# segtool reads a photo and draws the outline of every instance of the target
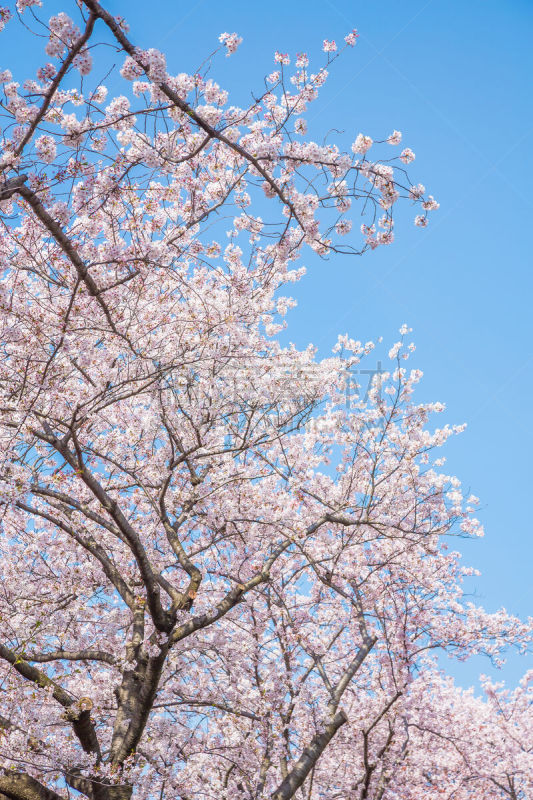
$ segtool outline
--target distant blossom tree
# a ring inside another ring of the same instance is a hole
[[[372,380],[366,399],[349,392],[352,372],[374,347],[341,335],[331,358],[319,360],[313,348],[284,347],[276,337],[294,300],[279,291],[304,275],[301,258],[307,247],[321,256],[359,252],[393,242],[393,210],[401,198],[417,206],[416,224],[424,227],[437,202],[406,175],[414,155],[396,130],[380,143],[355,133],[351,152],[306,139],[305,109],[315,100],[340,49],[331,39],[323,42],[325,65],[312,73],[307,56],[275,53],[275,69],[249,108],[235,107],[205,67],[195,74],[169,75],[163,53],[137,47],[123,18],[113,16],[96,0],[82,0],[44,22],[37,0],[18,0],[16,7],[0,9],[2,36],[35,34],[46,32],[46,59],[35,76],[20,83],[2,66],[0,180],[1,349],[0,382],[0,799],[51,800],[81,795],[92,800],[289,800],[437,800],[525,800],[533,792],[531,675],[513,692],[485,683],[485,700],[458,689],[437,669],[436,653],[443,650],[462,658],[481,652],[498,661],[505,646],[527,647],[532,628],[502,611],[491,615],[464,598],[462,582],[471,572],[445,544],[453,534],[479,536],[474,497],[464,499],[457,479],[443,473],[434,453],[457,429],[427,429],[428,416],[444,407],[411,400],[421,372],[407,369],[408,328],[390,351],[390,367]],[[109,69],[117,53],[125,93],[110,99],[103,77]],[[230,56],[242,41],[236,33],[222,33],[219,44]],[[362,232],[349,237],[354,209],[366,214]],[[358,32],[350,32],[342,48],[355,46]]]

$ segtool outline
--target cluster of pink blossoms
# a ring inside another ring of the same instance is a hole
[[[57,151],[56,146],[56,142],[53,137],[46,135],[42,135],[36,139],[35,146],[36,150],[40,158],[47,164],[52,164],[56,156]]]
[[[413,151],[409,148],[405,148],[400,155],[400,158],[403,163],[407,165],[411,163],[415,160],[415,155]]]
[[[352,31],[347,34],[344,38],[344,40],[347,45],[352,47],[355,46],[357,39],[359,36],[357,29],[353,29]]]
[[[391,145],[398,145],[401,143],[402,139],[402,134],[399,130],[394,130],[387,139],[387,143]]]
[[[127,56],[120,70],[121,76],[125,79],[131,81],[135,80],[144,74],[142,66],[135,59],[130,56]]]
[[[243,40],[238,34],[234,32],[230,34],[225,32],[219,35],[219,41],[225,46],[227,51],[226,57],[228,57],[235,53]]]
[[[157,84],[165,81],[167,77],[166,64],[166,57],[162,52],[153,48],[146,50],[143,54],[145,61],[148,66],[148,76],[150,80]]]
[[[5,7],[0,7],[0,33],[12,17],[12,13],[9,8]]]
[[[274,61],[283,65],[286,66],[290,65],[290,58],[288,54],[286,53],[282,53],[278,51],[276,51],[274,55]]]
[[[356,154],[366,154],[371,147],[373,143],[373,139],[369,136],[364,135],[361,133],[359,133],[352,145],[352,151]]]

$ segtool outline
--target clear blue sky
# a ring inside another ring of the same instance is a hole
[[[237,31],[245,40],[235,57],[217,59],[212,76],[236,94],[234,102],[247,102],[250,90],[261,90],[263,75],[273,69],[272,51],[306,51],[320,63],[322,38],[341,38],[354,26],[361,32],[358,45],[337,61],[319,101],[310,108],[310,132],[320,138],[331,128],[343,129],[347,145],[360,130],[379,140],[397,128],[418,157],[410,172],[442,203],[425,232],[413,227],[411,212],[397,225],[395,245],[363,256],[323,262],[308,257],[309,276],[293,291],[300,305],[289,317],[288,338],[303,346],[313,340],[325,355],[340,331],[365,341],[382,335],[392,344],[402,322],[412,326],[417,348],[415,363],[426,375],[418,397],[447,403],[447,422],[468,422],[468,430],[448,447],[448,469],[483,501],[480,513],[487,535],[480,543],[457,543],[468,561],[483,570],[471,585],[476,597],[491,611],[502,605],[523,616],[533,612],[531,520],[533,433],[530,417],[533,371],[531,230],[533,226],[533,113],[531,99],[533,4],[528,0],[382,0],[378,3],[350,0],[271,0],[267,3],[210,0],[133,2],[107,0],[106,7],[127,17],[135,43],[166,50],[170,72],[193,71],[216,45],[220,31]],[[472,683],[479,671],[491,671],[482,659],[470,665],[445,665],[465,685]],[[501,675],[513,682],[532,662],[512,657]],[[7,51],[15,49],[4,33],[0,66],[11,66]],[[44,1],[51,11],[74,4]]]

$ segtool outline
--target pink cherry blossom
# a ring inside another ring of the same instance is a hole
[[[365,154],[372,147],[373,141],[371,137],[363,135],[362,133],[359,133],[352,145],[352,151],[357,154]]]
[[[387,139],[387,143],[391,145],[397,145],[401,143],[402,139],[402,135],[400,131],[394,130],[389,136]]]
[[[9,21],[12,17],[12,13],[9,8],[1,6],[0,9],[0,31],[2,31],[5,26]]]
[[[155,83],[161,83],[166,80],[167,75],[166,70],[166,58],[164,54],[158,50],[150,47],[143,55],[148,68],[147,71],[148,77]]]
[[[56,140],[51,136],[42,135],[36,140],[35,144],[36,150],[39,155],[46,163],[51,164],[55,160],[56,154]]]
[[[411,197],[415,200],[420,199],[424,195],[426,190],[424,185],[419,183],[419,184],[410,187],[409,193]]]
[[[34,6],[42,6],[42,0],[17,0],[16,4],[17,10],[21,13],[23,13],[25,9]]]
[[[429,195],[427,199],[422,203],[422,207],[427,211],[436,210],[440,207],[439,203],[436,201],[432,195]]]
[[[139,77],[143,75],[143,69],[136,59],[132,58],[131,56],[127,56],[121,68],[120,72],[121,76],[127,80],[131,80],[132,81]]]
[[[345,44],[352,47],[355,46],[357,39],[359,36],[359,32],[358,34],[357,29],[354,29],[344,37]]]
[[[278,51],[276,51],[274,57],[275,62],[279,63],[283,65],[288,66],[290,63],[290,58],[288,54],[284,54]]]
[[[415,155],[413,151],[409,148],[405,148],[400,155],[400,159],[401,159],[403,163],[408,164],[412,163],[415,159]]]
[[[226,56],[228,57],[237,51],[239,45],[242,43],[243,39],[235,33],[222,33],[219,37],[219,41],[224,44],[227,50]]]

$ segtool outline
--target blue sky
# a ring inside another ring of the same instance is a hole
[[[263,76],[274,68],[273,51],[305,51],[320,64],[322,38],[340,39],[354,26],[361,32],[357,46],[337,60],[319,101],[309,109],[310,133],[320,139],[330,128],[341,129],[340,139],[348,145],[359,131],[381,140],[396,127],[417,156],[409,175],[426,186],[442,205],[425,231],[413,227],[411,210],[399,218],[394,245],[359,258],[303,259],[310,273],[292,292],[300,304],[289,316],[288,338],[302,347],[312,340],[327,355],[339,331],[366,341],[383,335],[387,343],[396,341],[398,328],[405,321],[412,329],[417,348],[414,364],[426,373],[418,397],[446,402],[446,422],[468,424],[467,431],[447,448],[448,469],[483,501],[479,514],[487,533],[482,542],[460,542],[458,548],[483,574],[471,584],[476,598],[491,611],[502,605],[523,617],[533,611],[531,519],[533,432],[529,414],[533,387],[532,284],[530,231],[533,224],[533,107],[531,103],[533,4],[527,0],[417,0],[369,2],[354,0],[271,0],[267,3],[210,0],[131,2],[108,0],[104,5],[114,13],[126,15],[134,42],[166,50],[170,72],[193,71],[216,46],[220,31],[237,31],[245,41],[232,59],[217,58],[212,75],[235,94],[234,103],[247,102],[251,90],[261,91]],[[467,665],[445,665],[465,685],[472,683],[479,671],[491,671],[481,658]],[[0,67],[27,57],[4,34]],[[524,659],[511,658],[501,675],[513,682],[528,666]],[[44,2],[52,10],[71,5]]]

